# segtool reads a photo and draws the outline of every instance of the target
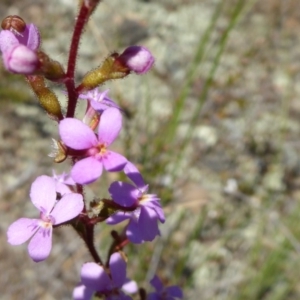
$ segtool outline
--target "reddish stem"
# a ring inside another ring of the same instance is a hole
[[[74,29],[70,48],[69,55],[68,65],[67,70],[65,84],[67,89],[68,95],[68,104],[66,117],[74,117],[78,96],[78,92],[76,92],[75,85],[75,72],[76,60],[77,58],[80,39],[83,32],[84,27],[88,20],[90,15],[90,9],[84,5],[84,2],[83,2],[76,20],[75,28]]]

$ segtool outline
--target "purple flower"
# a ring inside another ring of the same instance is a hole
[[[36,219],[22,218],[12,223],[8,229],[7,234],[8,242],[12,245],[18,245],[22,244],[31,238],[28,247],[29,256],[36,262],[44,260],[49,256],[52,246],[52,235],[53,225],[58,225],[74,218],[80,214],[83,208],[83,199],[81,194],[71,193],[65,195],[57,202],[56,185],[55,180],[52,178],[44,175],[38,177],[33,183],[31,187],[30,195],[32,203],[40,212],[40,218]]]
[[[139,244],[145,241],[152,241],[160,232],[158,226],[158,220],[163,224],[165,220],[164,214],[160,204],[160,200],[155,194],[146,194],[149,185],[145,185],[143,178],[136,168],[132,163],[128,162],[124,170],[125,174],[136,184],[134,185],[124,182],[119,181],[111,183],[109,190],[113,200],[115,202],[121,206],[129,208],[132,207],[136,207],[136,210],[125,212],[121,211],[116,213],[107,219],[107,224],[117,224],[125,220],[130,219],[126,229],[126,235],[131,242]]]
[[[107,96],[109,90],[106,90],[102,92],[97,88],[95,88],[95,89],[79,95],[79,98],[88,100],[93,108],[95,110],[98,112],[102,112],[110,107],[113,107],[119,109],[121,108],[112,100]]]
[[[124,65],[130,70],[138,74],[143,74],[150,70],[154,63],[154,58],[151,53],[147,48],[140,46],[131,46],[127,48],[126,48],[124,52],[117,58],[117,61]]]
[[[183,298],[183,294],[181,289],[177,286],[173,286],[167,287],[165,288],[160,280],[157,276],[153,276],[155,277],[150,281],[151,285],[155,288],[156,292],[151,293],[147,296],[147,300],[172,300],[181,299]]]
[[[123,156],[115,152],[108,150],[107,147],[111,145],[118,135],[122,127],[122,116],[119,110],[115,108],[109,108],[102,113],[100,122],[98,128],[98,138],[91,128],[79,120],[72,118],[67,118],[60,122],[59,127],[59,131],[62,141],[69,147],[76,150],[86,150],[84,154],[85,158],[78,161],[73,167],[71,171],[71,175],[75,182],[82,184],[87,184],[93,182],[102,175],[103,168],[109,172],[122,171],[128,160]]]
[[[73,294],[73,300],[87,300],[91,299],[94,294],[106,296],[105,297],[106,300],[128,300],[133,299],[129,296],[125,295],[121,289],[128,293],[133,293],[137,292],[137,286],[135,282],[130,280],[126,278],[126,262],[124,261],[119,253],[114,253],[110,258],[109,265],[110,273],[110,277],[103,267],[93,262],[84,264],[81,270],[81,283],[74,289]]]

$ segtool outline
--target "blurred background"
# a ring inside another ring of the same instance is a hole
[[[143,45],[149,48],[157,59],[152,72],[142,76],[132,75],[125,79],[108,83],[101,89],[110,89],[109,95],[124,108],[124,126],[120,140],[114,146],[139,167],[150,187],[150,192],[160,195],[168,221],[161,227],[162,236],[151,243],[126,248],[129,258],[129,275],[150,291],[148,282],[156,272],[166,285],[178,284],[184,289],[185,299],[220,300],[275,300],[300,299],[300,162],[299,157],[300,139],[300,84],[300,4],[299,0],[143,0],[109,0],[102,3],[92,17],[81,43],[77,69],[78,83],[86,72],[100,64],[107,55],[133,44]],[[1,219],[0,230],[0,299],[33,300],[71,299],[72,289],[79,280],[79,273],[82,263],[91,260],[84,246],[71,229],[66,227],[55,230],[51,255],[45,262],[36,264],[27,256],[27,245],[12,247],[6,243],[6,231],[10,223],[21,217],[36,217],[36,212],[29,199],[30,184],[38,176],[44,174],[51,175],[53,169],[59,172],[68,168],[68,163],[54,165],[48,155],[51,151],[51,138],[58,138],[57,125],[46,116],[21,76],[9,74],[1,66],[0,77],[0,212]],[[41,0],[5,1],[0,1],[0,16],[19,15],[28,23],[35,23],[40,29],[43,41],[42,49],[54,59],[66,64],[70,38],[77,8],[77,0]],[[87,199],[107,196],[107,185],[119,175],[110,173],[86,189]],[[109,227],[101,224],[97,229],[96,240],[104,256],[109,245]],[[58,85],[51,85],[59,96],[62,106],[66,106],[66,100]],[[82,118],[85,106],[79,105],[77,117]]]

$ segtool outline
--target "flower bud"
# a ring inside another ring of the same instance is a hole
[[[18,45],[14,47],[13,47],[8,51],[3,54],[4,65],[8,71],[19,74],[31,74],[35,72],[39,64],[39,61],[36,53],[27,47],[23,45]]]
[[[126,66],[129,70],[134,72],[138,74],[143,74],[147,72],[153,66],[154,62],[154,58],[151,53],[147,48],[139,46],[129,46],[123,53],[117,57],[115,63],[118,63],[123,66]]]

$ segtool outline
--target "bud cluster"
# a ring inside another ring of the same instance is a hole
[[[51,254],[53,229],[63,225],[71,225],[84,242],[94,261],[83,264],[80,275],[80,282],[73,292],[73,300],[88,300],[95,296],[102,299],[133,299],[129,294],[138,294],[140,300],[163,299],[179,299],[183,297],[181,289],[175,286],[164,288],[156,275],[150,283],[156,291],[149,294],[134,281],[126,278],[126,265],[131,260],[125,256],[124,247],[129,243],[139,244],[152,241],[160,234],[159,223],[165,223],[165,218],[159,197],[148,193],[149,188],[137,167],[122,154],[111,150],[110,146],[117,138],[123,126],[122,108],[108,96],[108,91],[101,91],[98,87],[106,81],[127,77],[130,73],[145,74],[152,66],[155,60],[149,50],[140,46],[129,46],[122,54],[114,53],[106,57],[102,64],[87,73],[79,84],[75,83],[74,74],[79,42],[85,25],[100,0],[82,0],[75,26],[71,43],[68,64],[65,68],[40,49],[41,39],[38,28],[33,24],[26,24],[24,20],[18,16],[9,16],[2,21],[0,36],[0,47],[4,66],[8,72],[24,75],[29,85],[47,114],[58,123],[59,141],[53,140],[54,148],[51,154],[57,164],[69,158],[72,164],[70,173],[37,176],[31,186],[30,197],[32,203],[38,211],[37,217],[33,219],[24,217],[12,223],[7,230],[8,244],[19,245],[28,241],[28,254],[34,262],[44,261]],[[124,221],[128,221],[121,233],[111,230],[112,241],[106,261],[101,258],[94,243],[94,226],[102,222],[113,226]],[[83,189],[92,182],[100,181],[103,172],[116,172],[123,173],[128,181],[113,181],[108,187],[109,199],[98,196],[93,199],[87,199]],[[68,97],[67,110],[64,114],[57,96],[47,85],[47,80],[61,84]],[[86,102],[86,111],[83,118],[75,118],[75,110],[78,99]]]

